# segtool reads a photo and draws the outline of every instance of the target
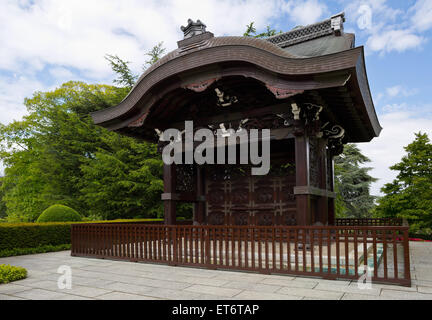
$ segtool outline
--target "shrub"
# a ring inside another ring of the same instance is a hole
[[[51,223],[0,223],[0,257],[4,257],[20,255],[66,250],[70,249],[71,240],[70,236],[71,226],[72,222],[53,222]],[[90,223],[162,223],[163,219],[118,219],[120,220],[98,221],[91,221]],[[77,222],[80,223],[88,223],[90,222]]]
[[[0,224],[0,251],[10,249],[33,248],[48,245],[53,245],[70,244],[70,223],[66,223],[33,223],[5,224]]]
[[[0,250],[0,258],[5,257],[34,254],[52,252],[62,251],[71,249],[71,244],[64,244],[60,245],[48,245],[40,246],[33,248],[24,248],[10,249]]]
[[[72,222],[81,221],[82,219],[78,212],[77,212],[71,208],[61,205],[53,205],[47,209],[41,214],[37,220],[38,223],[45,222]]]
[[[27,271],[25,268],[8,265],[3,264],[1,265],[0,266],[0,284],[4,283],[8,283],[14,281],[23,279],[27,277]]]

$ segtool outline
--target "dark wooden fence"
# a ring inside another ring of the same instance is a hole
[[[124,224],[114,224],[72,224],[72,255],[112,259],[122,259],[130,261],[140,261],[183,266],[195,266],[213,269],[231,269],[269,273],[314,276],[330,279],[358,279],[364,275],[364,270],[368,270],[368,277],[374,282],[391,283],[410,286],[410,270],[408,232],[408,227],[402,226],[335,226],[305,227],[295,226],[291,227],[279,226],[264,227],[256,226],[208,226]]]
[[[338,226],[401,226],[406,224],[406,223],[403,219],[399,218],[342,218],[340,219],[335,219],[335,225]]]

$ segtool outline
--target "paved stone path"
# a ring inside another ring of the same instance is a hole
[[[124,299],[129,300],[178,299],[193,300],[216,299],[240,299],[249,300],[260,299],[283,300],[320,299],[417,299],[432,299],[432,243],[411,242],[410,247],[411,253],[412,287],[373,284],[372,289],[359,289],[356,281],[334,281],[311,278],[271,275],[180,267],[76,257],[71,257],[69,251],[4,258],[0,258],[0,264],[8,264],[25,267],[28,271],[28,278],[8,284],[0,285],[0,300],[29,299],[69,300],[74,299]],[[72,289],[58,289],[57,280],[61,275],[56,272],[61,265],[71,266],[72,272]]]

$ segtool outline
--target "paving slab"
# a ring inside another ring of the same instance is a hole
[[[20,298],[15,296],[3,294],[0,294],[0,301],[9,300],[26,300],[28,299]]]
[[[194,285],[185,289],[185,291],[201,293],[206,294],[211,294],[223,297],[227,297],[228,298],[233,297],[241,292],[242,290],[237,289],[225,288],[209,286],[201,285]]]
[[[178,300],[195,300],[200,299],[203,295],[202,293],[194,292],[190,292],[183,290],[177,290],[161,288],[155,288],[157,289],[153,289],[150,295],[161,299]],[[218,298],[219,296],[212,295],[213,298]]]
[[[97,297],[97,299],[104,300],[160,300],[158,299],[153,297],[140,295],[136,295],[128,293],[118,292],[111,292]]]
[[[7,283],[9,284],[4,284],[0,285],[0,294],[12,294],[24,291],[32,289],[30,288],[22,285],[18,285],[14,283]]]
[[[419,293],[423,293],[432,294],[432,287],[426,286],[418,286],[418,291]]]
[[[329,291],[347,293],[359,294],[364,295],[379,296],[381,292],[381,288],[372,286],[370,288],[366,287],[359,287],[356,285],[349,285],[345,286],[339,285],[335,285],[327,283],[319,283],[314,289],[318,290]]]
[[[63,294],[68,294],[77,295],[85,297],[90,297],[90,298],[94,297],[114,291],[115,290],[109,290],[98,288],[86,286],[79,285],[75,285],[72,283],[71,289],[62,289],[58,288],[58,285],[56,281],[40,281],[38,282],[32,283],[32,287],[44,289],[57,292]]]
[[[155,288],[146,286],[138,285],[131,284],[118,282],[113,282],[115,283],[111,283],[104,286],[104,289],[110,290],[112,291],[128,293],[141,295],[145,295],[150,293],[155,290]]]
[[[70,298],[71,297],[67,294],[36,288],[34,289],[33,289],[21,292],[15,293],[12,295],[21,298],[33,300],[57,300]]]
[[[432,300],[432,294],[421,293],[417,292],[402,291],[383,289],[380,296],[387,299],[391,299],[414,300]]]
[[[345,293],[343,297],[342,296],[342,300],[387,300],[383,297],[372,295],[367,294],[349,293]]]
[[[288,280],[278,279],[268,278],[263,280],[259,283],[271,285],[278,285],[283,287],[298,288],[308,288],[312,289],[318,285],[318,281],[293,281],[296,279],[286,279]]]
[[[314,298],[319,298],[329,300],[337,300],[341,299],[344,294],[344,293],[340,292],[328,291],[314,289],[304,288],[296,288],[284,287],[279,290],[275,293],[305,297]]]
[[[235,296],[236,299],[247,300],[300,300],[303,298],[300,296],[296,296],[292,295],[282,294],[263,292],[244,290],[239,294]]]
[[[26,267],[28,271],[28,278],[5,285],[0,285],[0,300],[11,299],[47,299],[52,300],[71,299],[176,299],[191,300],[244,299],[248,300],[265,299],[354,299],[358,300],[371,299],[432,299],[432,282],[430,265],[432,265],[432,244],[410,243],[412,262],[412,287],[404,287],[395,285],[373,284],[371,290],[360,290],[355,280],[338,281],[287,275],[273,275],[221,270],[213,270],[163,265],[78,257],[72,257],[68,251],[4,258],[0,258],[0,264],[4,263]],[[56,271],[60,265],[68,265],[72,267],[72,290],[59,290],[56,282],[60,276]]]
[[[411,287],[407,287],[403,286],[388,284],[390,285],[385,284],[381,284],[373,283],[371,284],[372,288],[384,290],[383,289],[389,290],[393,290],[411,292],[417,292],[417,285],[412,285]],[[350,287],[358,288],[357,282],[354,282],[350,284]]]
[[[266,284],[249,282],[245,281],[231,281],[226,284],[222,286],[228,288],[229,288],[246,290],[259,292],[264,293],[271,293],[275,292],[281,288],[281,286],[271,285]]]

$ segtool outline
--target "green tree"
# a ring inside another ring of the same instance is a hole
[[[381,190],[386,195],[378,200],[377,215],[384,217],[397,217],[407,219],[410,225],[410,232],[432,235],[432,145],[427,134],[419,132],[415,134],[415,140],[404,148],[407,154],[402,157],[400,162],[390,167],[391,170],[398,171],[398,175],[394,181],[385,185]]]
[[[116,134],[107,134],[101,137],[104,147],[99,147],[92,158],[86,159],[81,167],[83,178],[80,184],[81,190],[81,200],[88,205],[89,215],[102,217],[103,219],[128,218],[163,217],[161,194],[163,190],[162,171],[163,164],[157,151],[156,145],[138,141],[132,138],[123,137]]]
[[[146,70],[148,66],[150,66],[157,62],[162,56],[165,52],[166,50],[167,49],[163,48],[163,42],[159,42],[158,44],[154,46],[151,50],[146,53],[146,56],[150,57],[148,58],[150,59],[146,61],[144,67],[143,65],[143,70]]]
[[[2,187],[1,187],[3,183],[3,177],[1,177],[0,180],[0,222],[1,220],[6,218],[6,204],[3,199],[4,193]]]
[[[125,87],[129,90],[133,87],[135,83],[139,76],[131,72],[129,65],[130,63],[129,61],[125,61],[121,59],[116,55],[112,55],[106,54],[105,58],[109,63],[112,69],[118,76],[113,82],[121,87]]]
[[[117,76],[114,81],[119,87],[104,85],[91,85],[80,82],[67,82],[57,89],[47,92],[36,92],[32,98],[24,100],[29,114],[23,120],[0,126],[0,158],[6,166],[0,189],[0,194],[6,206],[7,217],[9,221],[35,221],[43,210],[54,204],[61,204],[72,207],[86,216],[109,218],[153,217],[162,215],[162,204],[160,198],[162,190],[162,163],[154,145],[116,134],[93,124],[89,113],[116,105],[123,100],[135,83],[137,76],[129,69],[129,62],[124,61],[114,54],[105,56]],[[156,61],[164,51],[160,42],[151,52],[152,61]]]
[[[100,177],[99,183],[106,186],[117,172],[114,168],[109,176],[111,162],[102,162],[108,158],[116,158],[118,151],[122,157],[116,160],[124,162],[124,171],[132,174],[119,183],[136,185],[135,189],[147,190],[147,184],[151,184],[153,189],[162,185],[160,164],[152,164],[149,157],[153,157],[156,161],[160,161],[158,156],[153,153],[154,145],[134,140],[94,125],[89,115],[90,112],[103,109],[118,104],[124,97],[125,90],[105,85],[90,85],[80,82],[67,82],[56,90],[48,92],[36,92],[32,98],[25,101],[29,114],[23,120],[0,126],[0,136],[1,142],[0,156],[6,167],[2,187],[7,208],[8,221],[35,221],[42,211],[54,204],[62,204],[73,208],[87,216],[91,213],[98,216],[110,218],[123,217],[135,217],[131,215],[149,216],[154,215],[161,206],[155,202],[160,201],[161,187],[158,196],[153,192],[148,197],[155,197],[144,206],[141,199],[146,196],[128,191],[126,187],[117,191],[116,198],[111,194],[107,196],[108,190],[102,187],[97,191],[91,192],[95,177]],[[143,178],[134,173],[138,170],[153,172],[159,170],[160,174]],[[111,197],[112,202],[107,202],[104,207],[97,205],[95,194],[105,200]],[[94,173],[96,168],[107,174]],[[113,204],[114,200],[122,201],[122,205],[118,203]],[[131,203],[137,204],[133,209]],[[153,177],[156,181],[149,182]]]
[[[370,184],[377,180],[369,175],[370,168],[362,166],[364,163],[371,162],[368,158],[362,154],[356,145],[352,144],[345,145],[343,153],[335,158],[335,191],[338,193],[335,204],[337,217],[358,218],[364,218],[371,217],[373,212],[375,197],[370,194]]]
[[[277,32],[275,29],[273,29],[269,26],[266,27],[266,31],[258,34],[256,29],[254,26],[254,22],[252,22],[246,26],[246,30],[243,35],[243,36],[247,37],[264,38],[270,37],[275,35],[278,34],[282,33],[282,31]]]
[[[246,30],[244,34],[243,35],[243,36],[248,37],[252,36],[256,34],[256,28],[254,26],[254,22],[251,22],[250,24],[246,26]]]

